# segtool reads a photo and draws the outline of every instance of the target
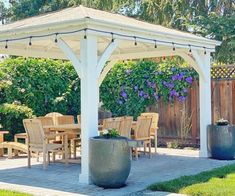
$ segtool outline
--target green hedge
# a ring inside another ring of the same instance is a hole
[[[2,103],[12,103],[16,101],[29,107],[33,110],[35,115],[39,116],[44,115],[49,112],[54,111],[60,112],[66,114],[71,114],[75,115],[80,113],[80,83],[78,79],[77,75],[73,67],[70,63],[66,62],[47,59],[19,58],[9,59],[0,64],[0,73],[5,73],[1,75],[2,79],[0,85],[0,94]]]
[[[23,119],[31,118],[33,117],[33,113],[32,109],[31,109],[26,106],[14,104],[9,104],[5,103],[0,105],[0,124],[2,128],[0,128],[9,131],[10,133],[11,134],[7,135],[7,140],[12,140],[14,135],[14,134],[19,133],[25,132],[24,129],[23,125],[22,123]]]
[[[65,114],[69,114],[76,115],[80,113],[80,80],[71,63],[65,61],[45,59],[23,58],[9,58],[0,64],[0,94],[1,114],[1,120],[6,119],[2,123],[4,129],[12,130],[12,133],[22,131],[22,118],[29,117],[33,114],[37,116],[42,116],[50,112],[59,112]],[[163,100],[167,103],[177,101],[184,101],[188,95],[188,90],[191,86],[192,82],[197,76],[196,72],[191,69],[185,69],[185,65],[180,58],[162,58],[157,61],[138,61],[118,62],[108,74],[100,87],[100,96],[106,110],[110,110],[114,116],[131,115],[136,118],[141,112],[145,111],[146,107],[155,103],[156,101]],[[16,103],[19,105],[7,105],[2,103]],[[12,124],[13,116],[16,124]],[[21,107],[24,112],[20,112]],[[18,115],[19,111],[22,115]],[[15,119],[19,116],[19,120]]]

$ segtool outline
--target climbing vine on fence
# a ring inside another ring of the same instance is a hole
[[[197,76],[196,72],[192,69],[187,69],[182,67],[177,60],[173,60],[165,59],[158,62],[148,61],[140,61],[136,62],[130,61],[125,63],[121,62],[116,64],[106,77],[101,87],[101,99],[105,108],[111,110],[114,116],[125,115],[132,115],[136,117],[147,108],[146,107],[153,104],[161,99],[167,102],[173,103],[175,101],[179,101],[183,102],[186,98],[188,94],[188,88],[190,88],[193,81]]]

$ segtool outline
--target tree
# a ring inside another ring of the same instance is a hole
[[[8,15],[8,11],[3,2],[0,2],[0,21],[3,25],[4,24],[6,20]]]
[[[11,6],[8,10],[11,14],[9,17],[11,21],[13,21],[65,8],[82,4],[85,6],[116,13],[120,13],[128,16],[149,22],[162,25],[168,27],[186,31],[217,39],[223,42],[221,47],[218,47],[215,59],[219,61],[227,63],[230,62],[234,62],[234,26],[235,0],[156,0],[33,0],[10,0]]]

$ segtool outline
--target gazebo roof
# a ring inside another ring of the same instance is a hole
[[[109,32],[111,32],[128,35],[131,37],[125,39],[125,43],[121,43],[118,51],[115,51],[114,54],[125,54],[132,53],[133,51],[147,51],[151,48],[152,49],[153,41],[148,41],[138,40],[138,37],[144,37],[151,40],[160,40],[169,44],[158,43],[160,48],[164,49],[167,46],[173,47],[170,43],[174,42],[175,43],[184,44],[185,46],[175,46],[181,48],[185,48],[189,45],[196,45],[202,48],[205,47],[212,51],[214,50],[215,46],[220,44],[220,42],[208,39],[188,33],[141,21],[121,15],[93,9],[82,6],[77,6],[79,7],[70,8],[59,11],[26,19],[2,26],[0,30],[0,38],[3,42],[0,43],[0,53],[13,53],[17,55],[41,57],[61,58],[61,59],[65,58],[64,56],[53,42],[51,38],[46,37],[42,38],[32,38],[32,46],[30,49],[30,56],[27,51],[29,50],[27,46],[28,40],[20,40],[13,42],[9,41],[8,46],[9,44],[8,51],[4,50],[4,40],[9,40],[13,38],[42,35],[50,33],[73,31],[84,28],[93,29]],[[80,31],[80,34],[71,34],[63,35],[65,40],[75,51],[79,52],[79,46],[78,42],[83,35]],[[99,40],[98,51],[103,51],[111,39],[111,35],[99,33]],[[136,36],[138,42],[142,42],[135,48],[133,43],[134,39],[130,36]],[[14,48],[10,45],[14,45]]]

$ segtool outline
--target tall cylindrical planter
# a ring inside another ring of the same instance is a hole
[[[209,125],[208,128],[208,149],[211,154],[211,157],[217,159],[226,160],[230,160],[234,159],[235,155],[235,126],[229,125],[223,125],[225,126],[217,125]]]
[[[90,163],[89,163],[91,179],[93,183],[99,186],[106,188],[118,188],[124,186],[127,179],[129,175],[131,167],[130,150],[127,139],[123,137],[113,138],[107,139],[100,137],[95,137],[90,139]]]

